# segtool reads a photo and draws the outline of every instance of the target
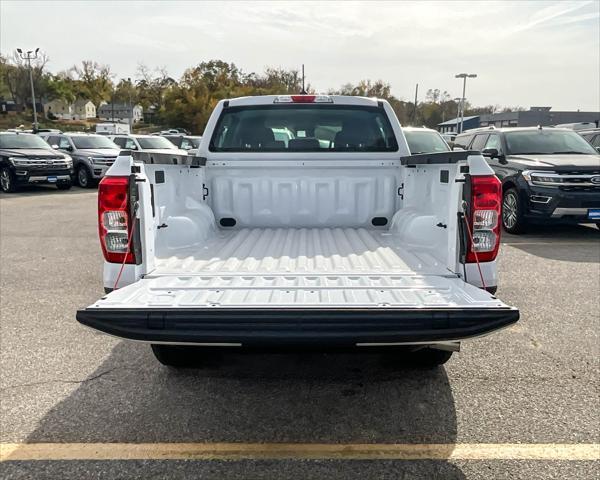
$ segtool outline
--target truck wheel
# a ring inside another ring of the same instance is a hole
[[[200,353],[199,348],[191,346],[152,344],[151,347],[155,358],[163,365],[176,368],[195,367],[199,366],[199,361]]]
[[[502,206],[502,224],[506,232],[513,234],[523,233],[525,229],[525,224],[522,210],[519,199],[519,195],[516,189],[510,188],[504,192]]]
[[[78,167],[76,175],[78,185],[82,188],[90,188],[92,185],[92,177],[87,167],[82,165]]]
[[[0,186],[2,191],[6,193],[11,193],[17,190],[16,188],[13,176],[9,168],[4,166],[0,171]]]
[[[70,181],[66,182],[57,183],[57,185],[56,185],[58,190],[67,190],[71,189],[72,185],[72,182]]]
[[[412,364],[424,368],[435,368],[444,364],[451,358],[453,352],[449,351],[430,348],[425,348],[418,350],[411,353],[409,359]]]

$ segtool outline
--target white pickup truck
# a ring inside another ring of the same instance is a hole
[[[123,150],[99,186],[99,234],[104,257],[104,283],[107,294],[94,304],[77,312],[78,322],[117,337],[150,343],[158,360],[173,367],[189,364],[197,347],[276,348],[349,348],[361,350],[389,347],[412,351],[415,360],[430,366],[446,362],[461,340],[494,332],[519,320],[519,311],[495,298],[501,185],[479,152],[464,151],[411,155],[396,114],[386,101],[346,96],[297,95],[248,97],[220,101],[209,120],[197,156],[146,156]]]

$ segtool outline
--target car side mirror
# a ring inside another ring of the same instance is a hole
[[[506,163],[506,159],[505,155],[499,153],[499,151],[495,148],[488,148],[490,149],[485,149],[482,151],[482,155],[487,158],[492,159],[497,158],[500,163]]]
[[[52,147],[50,148],[57,150],[59,149],[59,146],[55,144],[54,144],[50,146]]]
[[[69,151],[70,152],[74,151],[73,150],[73,146],[70,145],[66,147],[65,150]]]
[[[498,150],[495,148],[488,148],[490,149],[486,149],[482,150],[482,154],[484,157],[488,157],[491,159],[498,157]]]
[[[600,153],[600,146],[596,146],[598,147],[595,147],[598,152]]]

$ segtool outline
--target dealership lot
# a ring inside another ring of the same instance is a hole
[[[0,464],[3,478],[98,478],[102,476],[152,478],[170,477],[233,478],[271,478],[281,476],[312,478],[409,478],[424,471],[441,478],[598,478],[598,463],[581,460],[560,460],[564,445],[599,443],[598,374],[600,311],[600,231],[588,226],[539,228],[523,236],[503,236],[498,297],[521,310],[521,321],[502,333],[463,344],[463,350],[443,368],[425,373],[380,355],[315,354],[309,355],[214,355],[203,370],[172,371],[157,364],[147,345],[130,343],[85,329],[75,321],[75,309],[88,305],[102,295],[101,270],[102,260],[96,233],[96,191],[77,189],[61,193],[50,187],[37,187],[12,195],[0,195],[1,291],[1,442],[15,445],[13,457],[19,459],[19,444],[42,443],[81,444],[156,444],[156,455],[127,461],[114,445],[114,460],[45,461],[43,450],[36,461],[14,460]],[[239,459],[160,461],[167,444],[184,442],[260,444],[281,443],[315,443],[325,445],[370,444],[436,444],[437,459],[416,461],[359,459],[343,454],[333,460],[323,452],[311,461],[302,449],[284,459],[256,458],[248,452]],[[514,460],[500,444],[549,444],[551,460]],[[453,448],[473,448],[480,444],[497,444],[499,453],[481,461],[452,457]]]

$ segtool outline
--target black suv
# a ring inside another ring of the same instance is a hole
[[[14,192],[20,185],[42,183],[55,184],[58,189],[70,189],[72,184],[73,164],[71,156],[54,151],[40,136],[27,133],[9,132],[0,132],[0,186],[3,192]]]
[[[456,137],[455,143],[466,149],[481,151],[503,185],[502,222],[505,230],[511,233],[521,233],[529,222],[550,222],[595,223],[600,229],[600,154],[578,134],[571,130],[550,127],[498,128],[491,127],[467,132]]]

